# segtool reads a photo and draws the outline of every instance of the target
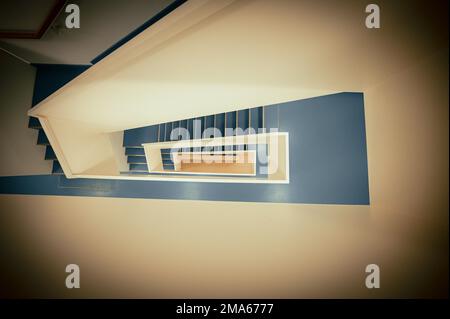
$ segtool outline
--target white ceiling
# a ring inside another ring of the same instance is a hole
[[[64,22],[67,14],[62,11],[51,27],[41,39],[0,39],[0,47],[27,61],[34,63],[88,64],[97,56],[151,18],[170,4],[173,0],[94,0],[75,0],[69,2],[79,4],[81,25],[80,29],[67,29]],[[47,13],[52,1],[44,0],[36,1],[12,0],[2,1],[0,7],[0,29],[5,30],[9,29],[22,30],[37,29]]]

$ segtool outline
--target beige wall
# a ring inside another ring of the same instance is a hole
[[[442,297],[448,295],[448,173],[448,46],[436,40],[437,33],[427,33],[426,22],[412,19],[404,26],[407,37],[414,45],[406,46],[399,38],[389,38],[389,29],[385,36],[397,51],[396,59],[390,62],[397,69],[379,68],[379,81],[365,89],[366,118],[371,206],[356,206],[276,204],[76,197],[0,195],[0,251],[2,262],[0,266],[0,295],[11,296],[54,297],[303,297]],[[381,290],[369,290],[364,287],[364,268],[370,262],[381,266]],[[68,291],[64,286],[65,265],[76,262],[81,268],[81,289]],[[426,31],[413,33],[416,27]],[[400,63],[402,54],[406,58]]]
[[[31,107],[35,76],[35,68],[15,58],[0,50],[0,144],[2,154],[0,158],[0,176],[47,174],[51,173],[51,162],[44,160],[45,146],[36,146],[37,136],[37,130],[28,129],[28,119],[27,112]]]
[[[0,243],[3,263],[0,267],[0,295],[31,297],[144,297],[148,298],[181,297],[276,297],[295,298],[338,297],[348,298],[363,297],[375,298],[384,297],[445,297],[448,292],[448,89],[448,49],[421,60],[365,91],[371,206],[309,205],[77,197],[0,195]],[[67,290],[64,285],[65,265],[75,263],[81,266],[81,290]],[[364,287],[365,265],[375,263],[381,267],[381,290],[369,290]]]

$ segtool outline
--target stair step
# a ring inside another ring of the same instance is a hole
[[[154,125],[138,128],[126,130],[124,132],[124,136],[123,147],[142,147],[142,143],[151,143],[158,142],[158,129],[159,125]]]
[[[213,115],[209,115],[211,116],[205,116],[204,125],[205,125],[204,130],[202,133],[202,138],[214,138],[215,130],[214,131],[215,123],[215,116]]]
[[[180,129],[181,139],[186,140],[188,140],[192,138],[189,131],[189,124],[188,120],[184,120],[180,121]],[[189,150],[187,148],[183,148],[181,151],[184,152]]]
[[[131,171],[143,171],[148,172],[148,169],[147,164],[129,164],[130,170]]]
[[[224,136],[225,128],[225,113],[215,114],[215,126],[220,132],[220,137],[222,137]]]
[[[174,165],[173,161],[170,159],[163,159],[163,165]]]
[[[176,152],[171,148],[164,148],[166,149],[161,149],[161,154],[169,154],[173,152]]]
[[[63,169],[62,171],[62,167],[61,167],[59,162],[55,160],[56,161],[53,161],[52,175],[53,174],[57,175],[60,174],[64,174]]]
[[[194,119],[192,118],[187,120],[187,129],[189,133],[189,139],[193,139],[194,135],[193,131]]]
[[[266,132],[270,132],[270,129],[278,129],[279,125],[278,120],[278,105],[272,105],[270,106],[265,106],[264,109],[264,117],[263,115],[264,121],[264,127],[266,130]]]
[[[233,131],[236,127],[236,112],[228,112],[226,113],[225,122],[225,136],[230,136],[234,135],[234,133]]]
[[[47,137],[42,129],[39,129],[38,137],[37,142],[38,145],[48,145],[50,144]]]
[[[171,140],[179,140],[179,133],[180,121],[176,121],[172,122],[172,129],[171,136]]]
[[[245,134],[243,133],[248,134],[247,130],[249,126],[249,110],[247,109],[245,110],[239,110],[237,113],[237,128],[239,128],[236,133],[238,135]]]
[[[235,135],[236,121],[236,112],[228,112],[226,113],[225,122],[225,136],[231,136]],[[233,150],[233,146],[229,145],[230,146],[224,146],[225,151],[229,151]]]
[[[193,139],[201,139],[205,125],[205,117],[198,117],[193,119]]]
[[[165,134],[164,141],[170,141],[170,136],[172,129],[172,124],[170,121],[169,123],[165,123]]]
[[[145,156],[128,156],[127,159],[127,163],[140,164],[145,164],[147,163],[146,158]]]
[[[209,115],[211,116],[205,116],[205,130],[209,128],[214,128],[214,115]]]
[[[158,142],[163,142],[165,137],[165,123],[161,124],[159,124],[158,133]]]
[[[249,127],[253,129],[255,132],[253,133],[258,133],[258,129],[263,128],[263,107],[257,107],[249,110]]]
[[[34,117],[29,117],[29,121],[28,126],[30,128],[37,129],[41,129],[42,127],[40,122],[38,118]]]
[[[174,165],[172,164],[164,164],[163,166],[164,170],[174,170]]]
[[[133,148],[126,148],[125,151],[125,155],[130,156],[145,156],[145,152],[143,147],[137,147]]]
[[[189,139],[187,138],[188,130],[188,121],[186,120],[181,120],[180,123],[180,134],[182,134],[183,139]],[[190,139],[190,134],[189,137]]]
[[[54,152],[51,146],[49,145],[47,145],[46,148],[45,156],[45,160],[57,160],[56,154]]]
[[[171,160],[171,154],[169,153],[161,153],[162,160]]]
[[[274,128],[278,129],[278,105],[271,105],[273,106],[259,107],[223,113],[159,124],[127,130],[125,129],[123,145],[126,149],[125,155],[133,155],[144,156],[142,144],[147,143],[165,142],[174,140],[178,140],[188,137],[183,134],[185,128],[189,134],[189,138],[194,139],[199,139],[205,137],[213,137],[210,131],[208,136],[203,136],[204,131],[209,128],[215,128],[217,133],[214,137],[220,137],[263,132],[263,128]],[[140,148],[137,152],[130,149],[135,147]],[[187,148],[183,148],[183,153],[190,150]],[[200,151],[200,148],[195,148],[194,151]],[[227,146],[226,149],[234,149]]]

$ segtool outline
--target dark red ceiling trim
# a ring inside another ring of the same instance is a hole
[[[0,38],[19,39],[40,39],[45,33],[50,26],[63,8],[67,0],[55,0],[54,4],[51,9],[47,16],[39,29],[35,31],[16,31],[0,30]]]

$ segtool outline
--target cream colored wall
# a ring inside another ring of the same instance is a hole
[[[51,162],[44,160],[45,150],[45,146],[36,146],[37,138],[37,130],[28,129],[28,117],[27,112],[31,107],[35,76],[35,68],[15,58],[0,50],[0,145],[2,149],[0,159],[0,176],[47,174],[51,173]]]
[[[61,163],[63,158],[67,161],[67,165],[70,169],[67,173],[66,166],[62,166],[66,173],[78,174],[82,174],[88,170],[100,166],[99,164],[106,162],[115,162],[117,148],[112,146],[110,138],[110,134],[101,131],[95,126],[91,124],[83,122],[62,120],[58,118],[47,118],[51,131],[46,130],[47,136],[51,144],[54,148],[57,156]],[[113,168],[112,170],[108,170],[110,175],[118,175],[118,170]],[[103,172],[97,171],[100,176]]]
[[[196,297],[309,298],[321,297],[366,298],[444,297],[448,295],[448,190],[448,124],[448,50],[444,50],[419,61],[367,90],[365,96],[371,206],[281,204],[79,197],[0,195],[0,235],[3,251],[3,268],[0,274],[0,295],[34,297],[101,297],[192,298]],[[64,285],[65,265],[76,262],[81,268],[81,290],[67,290]],[[365,265],[377,263],[381,269],[381,289],[369,290],[364,287]]]
[[[427,19],[419,25],[413,15],[403,25],[405,38],[385,37],[398,54],[387,62],[396,67],[396,71],[378,70],[380,77],[364,91],[366,118],[371,206],[353,206],[280,204],[78,197],[0,195],[0,237],[2,260],[0,275],[0,294],[6,295],[50,297],[277,297],[448,297],[448,190],[448,131],[448,45],[439,41],[439,35]],[[370,262],[381,266],[381,290],[367,290],[364,286],[364,268]],[[69,290],[64,288],[65,266],[69,263],[78,263],[81,268],[81,290]],[[383,21],[388,27],[390,20],[387,12]]]

